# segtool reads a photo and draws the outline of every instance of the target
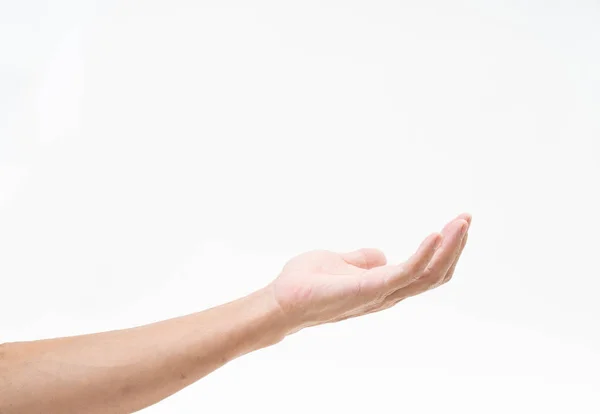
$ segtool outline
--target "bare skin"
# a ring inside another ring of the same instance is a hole
[[[390,308],[402,300],[446,283],[451,279],[467,239],[471,216],[463,213],[445,226],[441,233],[434,233],[425,239],[415,253],[405,263],[387,266],[384,254],[375,248],[340,254],[327,251],[314,251],[297,256],[287,263],[278,277],[268,286],[240,299],[205,311],[136,328],[80,336],[25,342],[0,344],[0,413],[132,413],[153,404],[191,384],[233,359],[258,349],[277,343],[287,336],[306,327],[338,321]]]

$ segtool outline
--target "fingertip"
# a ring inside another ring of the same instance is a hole
[[[458,224],[459,231],[462,237],[463,236],[466,234],[466,233],[469,227],[469,224],[467,220],[461,218],[457,220]]]
[[[465,220],[468,224],[470,227],[472,220],[472,215],[469,213],[468,213],[464,212],[466,213],[461,213],[457,218],[457,219],[461,219]]]
[[[427,251],[432,250],[434,251],[438,249],[442,243],[443,237],[439,232],[434,232],[427,236],[421,243],[417,251]]]
[[[463,222],[467,223],[467,227],[470,227],[470,225],[472,218],[470,214],[468,213],[463,213],[448,222],[444,227],[441,232],[444,236],[447,236],[449,231],[454,228],[457,222]]]
[[[377,248],[367,248],[363,249],[366,253],[371,259],[371,263],[370,263],[372,267],[376,267],[383,266],[387,264],[387,259],[385,253],[381,250]]]
[[[387,261],[385,254],[379,249],[373,248],[363,248],[350,252],[341,254],[342,258],[348,263],[361,268],[368,269],[385,265]]]

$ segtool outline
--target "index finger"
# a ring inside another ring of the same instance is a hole
[[[452,265],[460,249],[464,237],[468,228],[468,222],[462,218],[458,218],[449,223],[442,232],[444,238],[440,247],[435,253],[432,259],[425,270],[422,278],[433,279],[437,280],[445,276]]]

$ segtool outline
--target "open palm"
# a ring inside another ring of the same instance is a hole
[[[449,222],[440,233],[433,233],[423,241],[418,249],[406,262],[396,265],[388,265],[384,254],[378,249],[362,249],[348,253],[336,253],[328,251],[314,251],[302,254],[290,260],[283,269],[280,275],[271,285],[275,298],[282,310],[300,329],[307,326],[336,321],[389,308],[403,299],[418,294],[447,282],[452,276],[458,260],[467,240],[467,233],[471,220],[470,214],[462,214],[455,219]]]

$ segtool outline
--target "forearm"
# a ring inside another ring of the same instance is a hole
[[[0,346],[0,413],[40,412],[49,413],[129,413],[146,407],[178,391],[238,356],[280,341],[290,329],[286,324],[280,309],[268,290],[264,289],[236,301],[198,313],[136,328],[81,336],[20,343],[11,343]]]

